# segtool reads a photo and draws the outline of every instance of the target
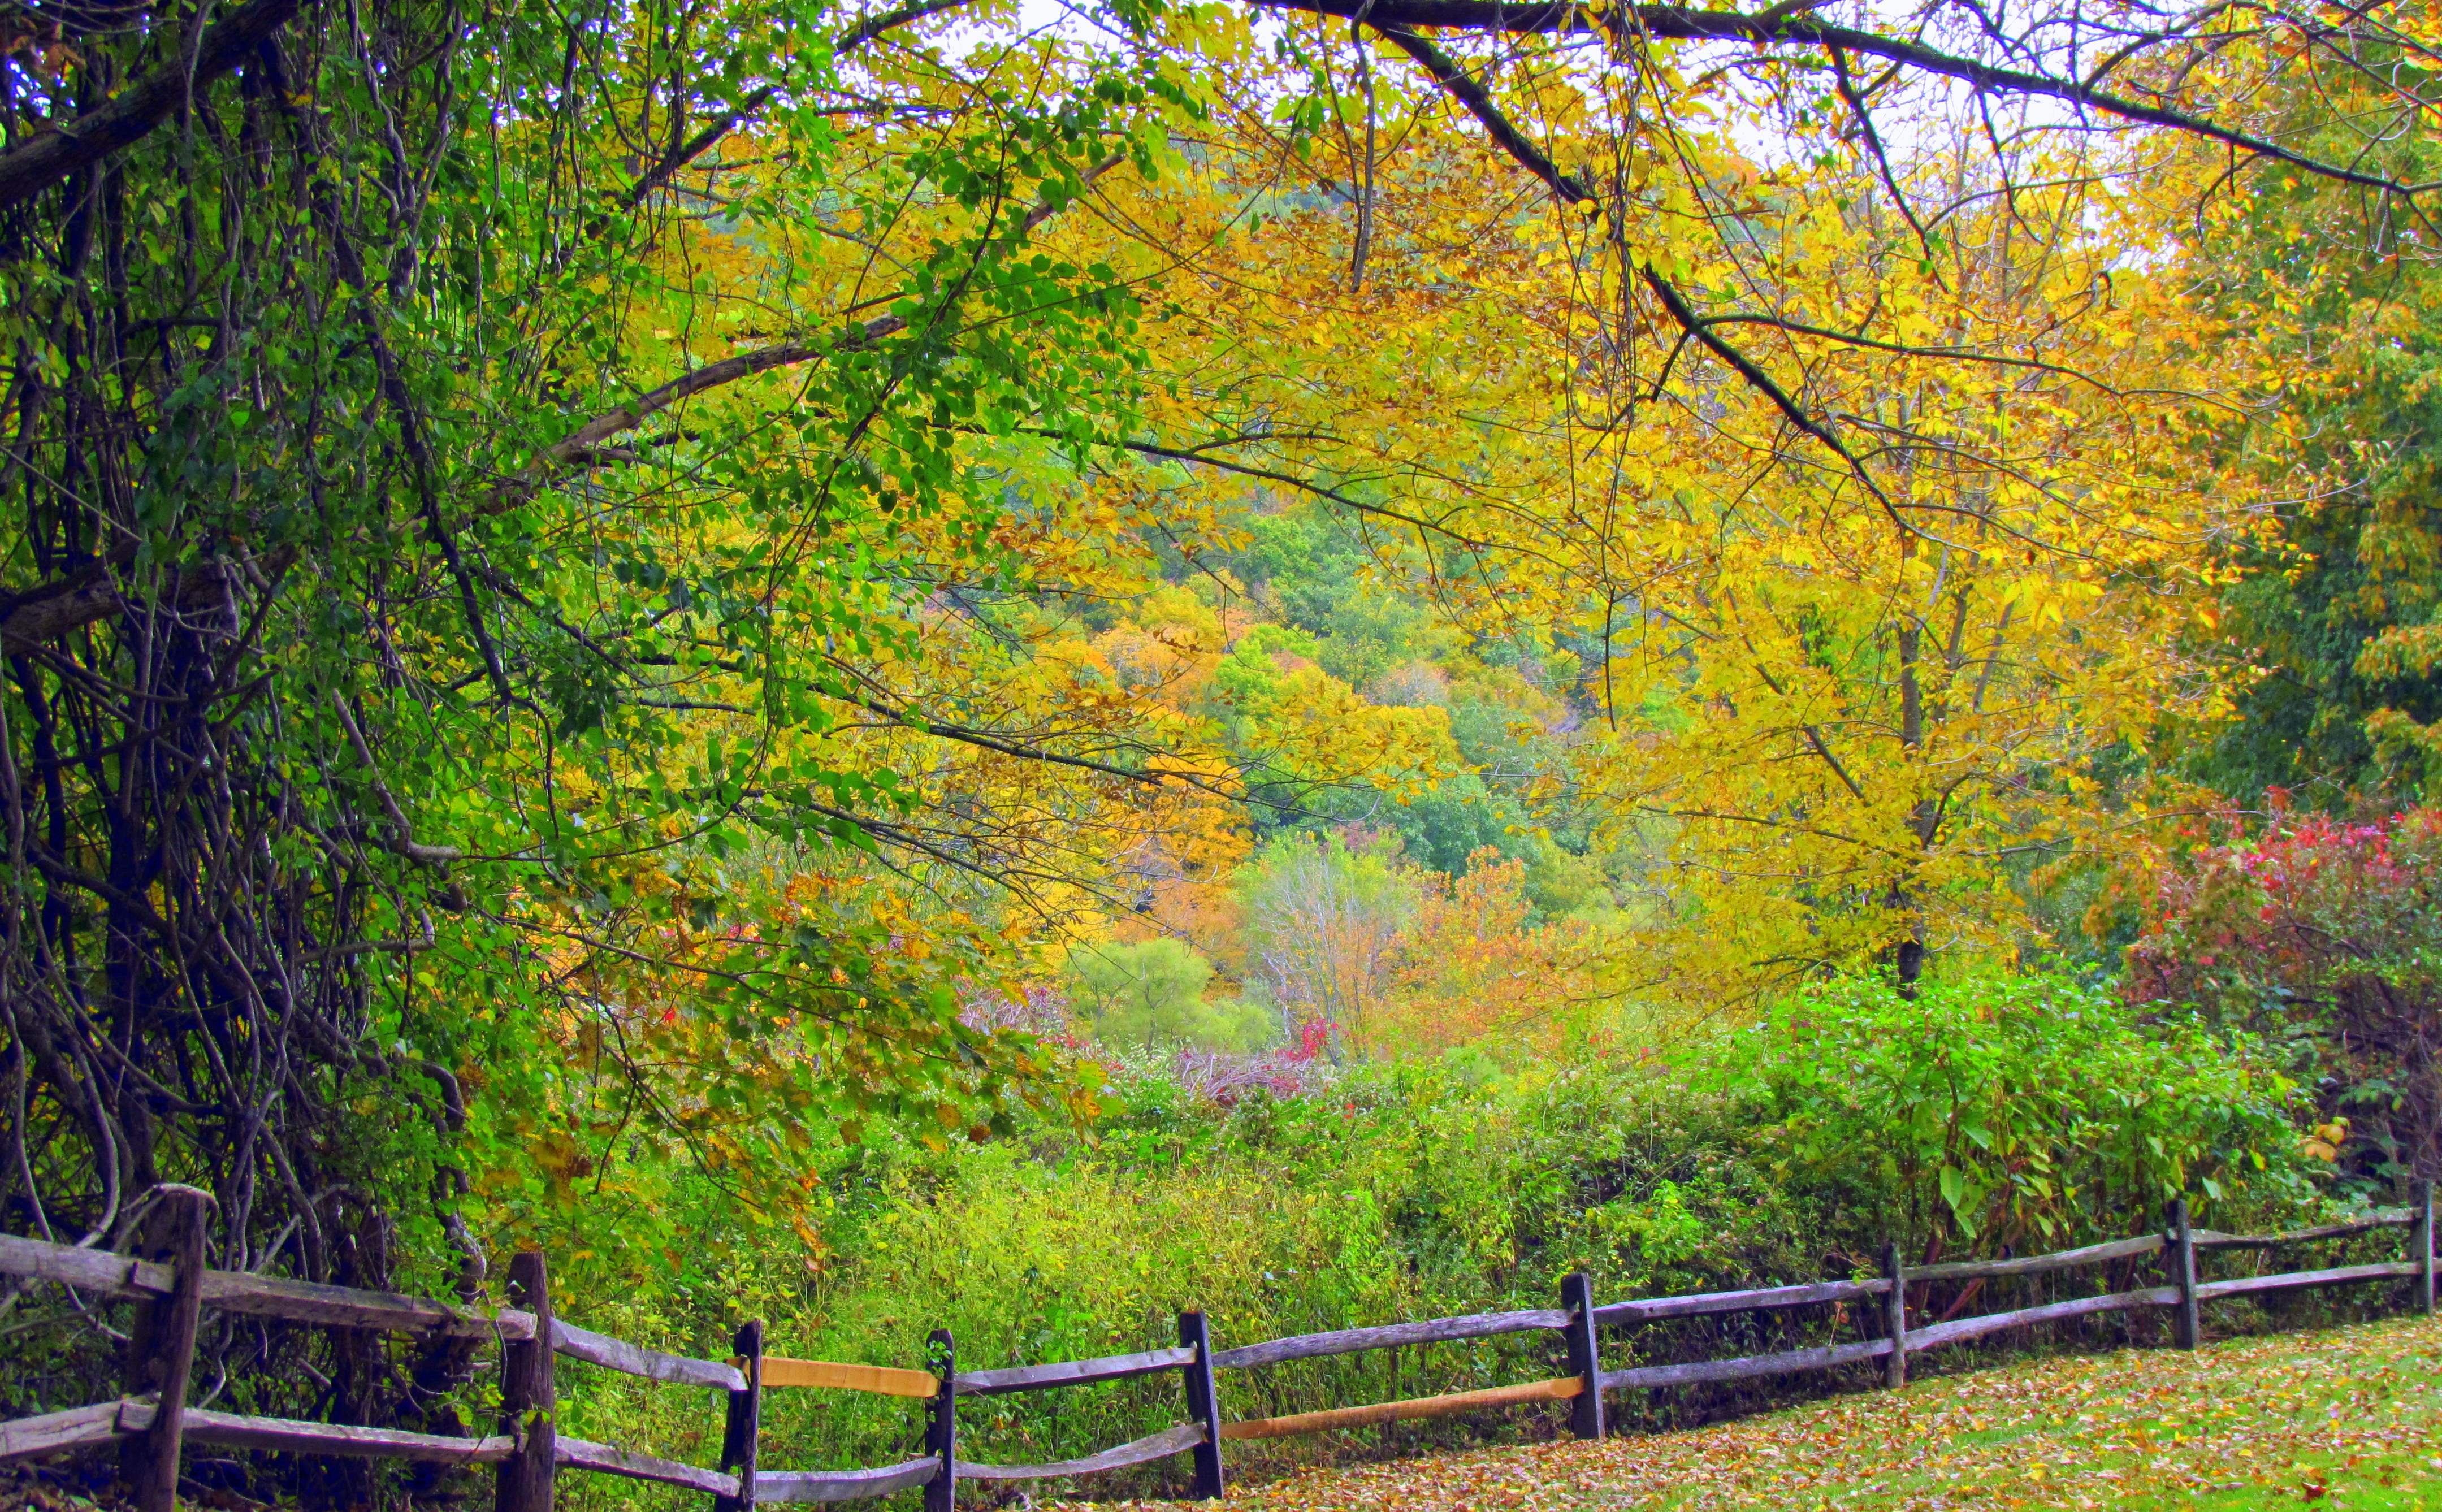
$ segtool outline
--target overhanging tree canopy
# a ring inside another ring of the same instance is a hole
[[[155,1180],[198,1179],[221,1197],[233,1264],[379,1282],[402,1250],[437,1251],[468,1187],[536,1222],[647,1136],[742,1173],[818,1121],[902,1116],[964,1132],[1044,1069],[1030,1046],[961,1025],[955,997],[993,931],[963,878],[1074,906],[1148,829],[1237,790],[1199,733],[1032,655],[994,605],[1102,582],[1111,542],[1175,517],[1188,479],[1305,491],[1396,538],[1458,616],[1557,624],[1598,649],[1613,741],[1576,781],[1684,834],[1757,833],[1710,916],[1758,929],[1739,975],[1886,953],[1907,973],[1991,887],[2005,829],[2043,842],[2096,756],[2193,689],[2167,646],[2199,535],[2251,527],[2178,448],[2265,376],[2189,334],[2154,277],[2255,173],[2326,184],[2379,225],[2422,227],[2429,186],[2392,177],[2390,141],[2425,129],[2429,21],[2420,11],[1928,7],[1904,17],[1401,0],[1098,9],[1083,41],[987,5],[337,6],[265,0],[235,9],[20,7],[0,168],[12,516],[0,559],[9,1226],[108,1243]],[[1304,218],[1352,242],[1285,282],[1254,223]],[[901,865],[935,890],[920,918],[842,865],[805,863],[821,847]],[[1643,777],[1652,698],[1718,738]],[[2300,98],[2346,84],[2361,141],[2295,129]],[[1259,282],[1295,305],[1228,307]]]

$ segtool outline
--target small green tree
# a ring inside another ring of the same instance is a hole
[[[1192,947],[1176,938],[1160,938],[1142,941],[1108,943],[1077,953],[1069,962],[1068,984],[1072,1007],[1088,1024],[1093,1039],[1105,1046],[1152,1049],[1175,1046],[1231,1050],[1253,1049],[1267,1038],[1267,1018],[1260,1007],[1240,1001],[1209,1003],[1204,995],[1213,975],[1211,963]]]

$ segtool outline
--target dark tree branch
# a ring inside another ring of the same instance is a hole
[[[1711,322],[1698,317],[1680,292],[1649,264],[1641,264],[1637,274],[1683,331],[1729,367],[1751,388],[1765,397],[1794,428],[1810,436],[1840,459],[1901,530],[1916,534],[1871,476],[1863,463],[1844,443],[1827,421],[1817,418],[1766,373],[1757,362],[1712,332]]]
[[[123,591],[105,565],[99,564],[11,600],[0,614],[0,650],[22,655],[80,627],[117,615],[127,606]],[[209,560],[169,571],[154,606],[175,613],[228,607],[245,570],[229,561]],[[284,548],[259,564],[274,576],[292,563],[294,549]],[[110,565],[122,567],[135,559],[132,547]]]
[[[1281,483],[1358,513],[1393,520],[1418,531],[1437,536],[1473,553],[1491,550],[1491,543],[1452,531],[1448,525],[1389,507],[1358,501],[1337,487],[1288,473],[1213,456],[1212,446],[1183,449],[1150,442],[1129,440],[1100,443],[1148,456],[1210,467],[1236,475]],[[1031,433],[1054,437],[1054,432],[1036,430]]]
[[[596,455],[604,443],[687,398],[759,374],[868,344],[906,330],[904,319],[888,314],[820,337],[787,340],[697,368],[582,426],[545,451],[545,461],[565,466]],[[1029,234],[1072,201],[1047,197],[1032,207],[1023,220],[1024,228]],[[1081,176],[1087,186],[1123,160],[1115,155],[1099,162]]]
[[[1548,186],[1564,204],[1593,203],[1597,197],[1582,181],[1562,172],[1550,156],[1509,122],[1480,83],[1458,64],[1405,27],[1377,24],[1376,27],[1432,75],[1435,82],[1473,115],[1497,145]],[[1635,271],[1681,329],[1733,370],[1776,407],[1792,425],[1836,455],[1903,530],[1911,530],[1863,465],[1827,423],[1811,413],[1756,362],[1720,337],[1649,262],[1638,264]],[[1286,0],[1254,0],[1258,4],[1283,3]]]
[[[2118,390],[2078,370],[2035,358],[1944,348],[1929,348],[1891,342],[1769,315],[1738,313],[1700,318],[1701,325],[1748,324],[1765,326],[1798,335],[1810,336],[1843,344],[1898,355],[2019,368],[2050,373],[2086,384],[2115,397],[2123,397],[2129,391]],[[2132,391],[2154,392],[2181,392],[2185,391]]]
[[[142,139],[206,85],[232,68],[298,11],[301,0],[253,0],[207,31],[191,55],[178,57],[94,110],[41,133],[0,155],[0,209],[19,204],[82,169]]]
[[[1364,14],[1387,36],[1396,28],[1431,27],[1476,33],[1591,33],[1667,40],[1743,41],[1757,45],[1841,50],[1886,60],[1925,73],[1960,81],[1980,91],[2054,99],[2136,122],[2167,127],[2291,165],[2305,173],[2389,193],[2415,194],[2438,186],[2402,182],[2302,155],[2264,137],[2222,125],[2204,116],[2110,92],[2076,79],[2005,67],[1927,46],[1922,43],[1773,10],[1754,14],[1668,6],[1609,7],[1506,4],[1500,0],[1247,0],[1258,9],[1300,10],[1354,20]]]
[[[1573,204],[1592,201],[1594,192],[1575,177],[1563,173],[1557,164],[1510,122],[1490,99],[1488,91],[1459,64],[1410,27],[1377,22],[1375,28],[1423,67],[1440,87],[1471,114],[1498,145],[1549,186],[1564,202]],[[1255,0],[1261,5],[1274,0]]]
[[[918,20],[969,4],[972,0],[914,0],[909,4],[867,17],[845,32],[834,46],[834,57],[845,57],[889,31]]]
[[[936,720],[917,709],[862,696],[841,686],[825,689],[829,696],[866,710],[915,733],[963,743],[1021,759],[1071,767],[1138,784],[1157,786],[1174,777],[1207,791],[1220,792],[1189,773],[1135,770],[1011,740],[972,727]]]
[[[1851,112],[1881,179],[1896,209],[1915,232],[1929,263],[1935,252],[1926,228],[1922,224],[1897,180],[1872,119],[1866,94],[1858,89],[1850,75],[1845,52],[1837,47],[1829,49],[1838,91]]]

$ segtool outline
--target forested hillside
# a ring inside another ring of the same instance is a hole
[[[0,17],[0,1232],[125,1249],[171,1181],[211,1193],[215,1266],[342,1284],[496,1297],[508,1254],[542,1248],[586,1324],[715,1342],[752,1315],[805,1354],[912,1365],[937,1325],[987,1364],[1154,1341],[1181,1306],[1252,1334],[1548,1301],[1571,1268],[1655,1288],[1846,1276],[1893,1234],[1928,1258],[2129,1233],[2179,1194],[2231,1226],[2356,1210],[2442,1173],[2435,888],[2442,884],[2442,528],[2435,516],[2436,22],[2423,8],[1560,7],[1473,0],[593,1],[248,0],[233,6],[21,0]],[[455,1432],[497,1411],[465,1349],[223,1321],[196,1375],[231,1409]],[[0,1415],[84,1401],[115,1369],[109,1315],[57,1286],[0,1293]],[[463,1486],[236,1456],[211,1471],[232,1494],[403,1505]],[[851,1408],[794,1426],[806,1462],[857,1463],[901,1430]],[[1151,1409],[1120,1390],[1074,1422],[1011,1412],[972,1430],[1041,1448]],[[570,1392],[570,1422],[690,1434],[607,1387]],[[1445,1385],[1485,1377],[1491,1356],[1414,1362]]]

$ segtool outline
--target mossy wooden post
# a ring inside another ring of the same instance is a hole
[[[2435,1268],[2433,1249],[2433,1181],[2420,1179],[2413,1183],[2410,1231],[2410,1263],[2415,1266],[2415,1305],[2420,1313],[2430,1315],[2435,1311]]]
[[[1582,1381],[1582,1390],[1571,1401],[1570,1428],[1575,1438],[1592,1440],[1603,1438],[1605,1426],[1600,1379],[1600,1363],[1590,1277],[1581,1271],[1562,1277],[1560,1291],[1562,1307],[1571,1315],[1566,1331],[1568,1369]]]
[[[1897,1241],[1886,1241],[1882,1252],[1882,1271],[1889,1286],[1883,1296],[1884,1330],[1891,1347],[1884,1361],[1884,1385],[1890,1390],[1904,1386],[1906,1376],[1906,1281]]]
[[[509,1305],[532,1313],[536,1322],[532,1339],[509,1341],[502,1350],[502,1432],[516,1436],[517,1448],[498,1467],[496,1512],[551,1512],[556,1459],[553,1312],[544,1255],[532,1250],[519,1252],[512,1259],[508,1279]]]
[[[2169,1230],[2165,1236],[2164,1261],[2178,1293],[2174,1321],[2174,1344],[2184,1351],[2196,1349],[2199,1339],[2195,1248],[2187,1201],[2182,1197],[2174,1199],[2168,1207]]]
[[[133,1488],[133,1503],[141,1512],[173,1512],[178,1475],[184,1409],[199,1326],[202,1284],[206,1264],[205,1214],[214,1201],[210,1193],[190,1186],[171,1184],[156,1188],[157,1205],[143,1226],[137,1254],[173,1266],[173,1287],[168,1296],[139,1304],[125,1353],[125,1395],[155,1394],[158,1404],[150,1429],[122,1446],[120,1470]]]
[[[935,1330],[929,1338],[928,1361],[938,1374],[940,1388],[932,1402],[926,1438],[927,1451],[938,1458],[939,1468],[935,1478],[925,1485],[924,1512],[954,1512],[956,1491],[956,1369],[954,1338],[949,1330]]]
[[[1220,1420],[1208,1320],[1200,1310],[1178,1315],[1179,1344],[1194,1351],[1194,1357],[1182,1370],[1189,1418],[1203,1427],[1206,1438],[1193,1449],[1194,1475],[1190,1497],[1196,1500],[1218,1500],[1224,1493],[1225,1476],[1221,1454]]]
[[[738,1483],[736,1496],[715,1498],[716,1512],[742,1512],[755,1504],[755,1479],[757,1452],[762,1385],[763,1324],[759,1320],[744,1323],[736,1333],[732,1346],[746,1382],[745,1388],[728,1393],[720,1469],[737,1473]]]

